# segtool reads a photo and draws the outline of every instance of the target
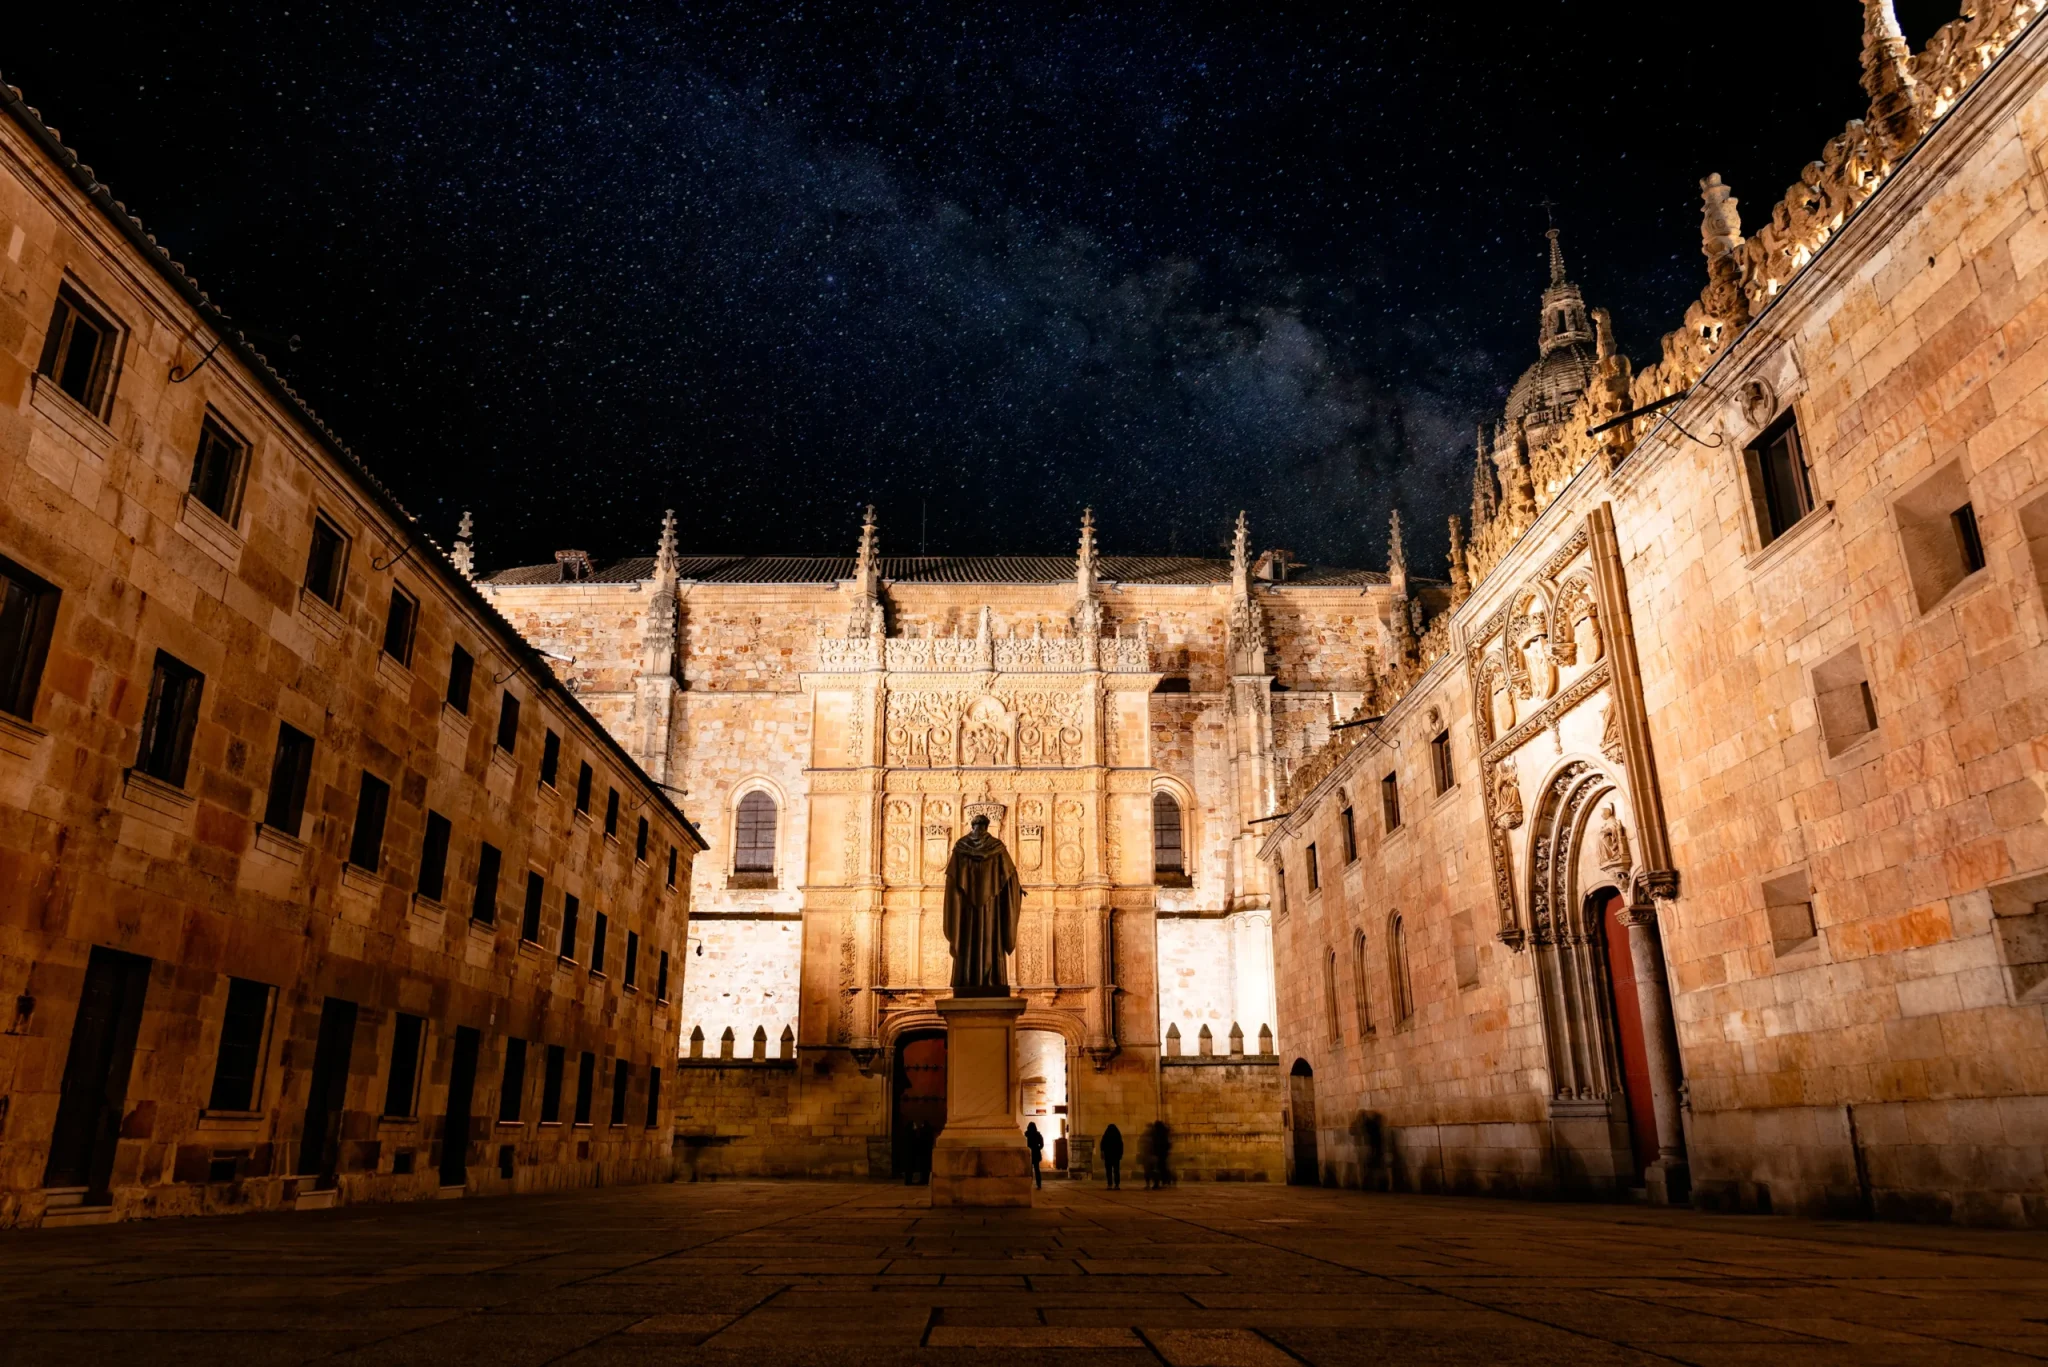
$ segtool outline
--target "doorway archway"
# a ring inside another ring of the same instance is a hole
[[[892,1074],[892,1112],[891,1135],[892,1168],[897,1175],[928,1171],[926,1153],[945,1123],[947,1043],[944,1031],[920,1031],[900,1036],[895,1045]]]
[[[1066,1038],[1057,1031],[1026,1027],[1017,1033],[1017,1074],[1019,1081],[1019,1117],[1024,1123],[1035,1124],[1044,1140],[1043,1161],[1056,1172],[1066,1169],[1070,1128]]]
[[[1317,1139],[1317,1123],[1312,1067],[1305,1058],[1297,1058],[1290,1071],[1289,1088],[1289,1110],[1292,1160],[1288,1182],[1298,1185],[1320,1185],[1320,1170]]]
[[[1639,1186],[1658,1152],[1650,1070],[1634,959],[1627,926],[1618,919],[1626,904],[1619,890],[1610,886],[1597,889],[1587,899],[1586,920],[1598,925],[1603,942],[1614,1030],[1620,1056],[1625,1110],[1628,1123],[1635,1184]]]

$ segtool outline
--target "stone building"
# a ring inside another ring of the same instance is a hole
[[[675,805],[476,591],[415,523],[34,112],[5,87],[0,132],[0,1002],[0,1226],[405,1199],[652,1179],[670,1173],[675,1031],[692,863],[703,842]]]
[[[1410,624],[1388,616],[1408,591],[1383,573],[1302,566],[1281,550],[1255,555],[1241,518],[1231,560],[1102,556],[1087,518],[1073,557],[885,557],[871,513],[852,558],[681,555],[668,528],[653,556],[597,566],[579,552],[489,576],[481,586],[650,772],[688,793],[714,849],[698,866],[681,1034],[680,1136],[700,1173],[888,1173],[940,1082],[944,1039],[933,1001],[949,979],[939,880],[953,841],[983,812],[1017,859],[1028,893],[1012,977],[1026,997],[1019,1076],[1025,1104],[1077,1172],[1109,1122],[1131,1135],[1157,1117],[1173,1125],[1184,1175],[1278,1178],[1281,1160],[1268,897],[1253,824],[1296,763],[1365,699],[1381,654]]]
[[[1871,102],[1750,233],[1718,176],[1702,182],[1706,286],[1650,367],[1634,369],[1598,310],[1574,328],[1556,250],[1542,324],[1546,355],[1478,454],[1469,544],[1454,526],[1453,604],[1383,676],[1384,720],[1344,732],[1297,770],[1260,851],[1272,872],[1292,1173],[1302,1180],[1464,1191],[1627,1192],[1718,1207],[2048,1225],[2048,803],[2048,267],[2048,38],[2038,3],[1986,0],[1911,53],[1885,0],[1865,0],[1864,82]],[[1589,363],[1550,364],[1559,335],[1591,331]]]

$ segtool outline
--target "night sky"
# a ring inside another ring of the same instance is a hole
[[[1859,4],[1742,0],[1706,9],[1550,0],[1506,4],[986,6],[211,1],[194,6],[37,5],[12,13],[0,69],[246,329],[305,340],[297,354],[257,337],[295,386],[441,538],[473,507],[482,564],[494,568],[581,546],[599,557],[650,552],[663,506],[677,507],[690,553],[851,553],[861,503],[878,503],[887,552],[945,552],[1071,553],[1081,504],[1094,504],[1108,552],[1220,554],[1238,508],[1250,509],[1256,541],[1312,560],[1380,565],[1390,505],[1415,527],[1418,573],[1441,573],[1444,515],[1466,507],[1472,436],[1534,356],[1548,198],[1574,274],[1641,365],[1701,286],[1697,180],[1719,170],[1754,226],[1844,121],[1861,113]],[[1915,46],[1957,10],[1954,0],[1899,3]]]

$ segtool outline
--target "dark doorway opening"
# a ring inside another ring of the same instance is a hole
[[[1317,1123],[1312,1066],[1306,1060],[1297,1058],[1290,1071],[1289,1088],[1289,1108],[1292,1160],[1289,1183],[1299,1185],[1321,1185],[1317,1138]]]
[[[896,1044],[893,1077],[892,1166],[897,1175],[929,1172],[931,1145],[945,1125],[947,1044],[943,1031],[903,1036]]]
[[[473,1095],[480,1042],[479,1031],[469,1027],[458,1027],[455,1033],[440,1167],[440,1184],[445,1187],[466,1185]]]
[[[1590,897],[1604,941],[1616,1036],[1620,1051],[1625,1099],[1636,1185],[1642,1185],[1646,1171],[1657,1155],[1656,1129],[1647,1053],[1629,929],[1619,918],[1626,904],[1617,889],[1601,888]]]
[[[147,958],[96,946],[91,951],[69,1047],[44,1183],[46,1187],[85,1189],[82,1205],[110,1204],[110,1185],[151,961]]]
[[[323,1004],[297,1168],[300,1174],[317,1176],[316,1189],[327,1190],[334,1186],[340,1159],[340,1136],[358,1008],[354,1002],[327,997]]]

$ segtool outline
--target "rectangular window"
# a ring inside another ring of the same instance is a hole
[[[651,1067],[649,1073],[648,1100],[646,1118],[646,1127],[650,1129],[657,1128],[659,1121],[661,1094],[661,1068]]]
[[[649,822],[645,816],[638,819],[636,841],[635,858],[637,862],[646,862],[649,837]]]
[[[0,557],[0,710],[32,721],[60,597],[60,590],[6,557]]]
[[[577,1078],[577,1092],[575,1104],[574,1121],[576,1125],[590,1125],[593,1108],[595,1057],[592,1052],[584,1051],[580,1054]]]
[[[658,958],[656,996],[659,1001],[667,1002],[668,994],[670,956],[668,951],[664,950],[659,952]]]
[[[576,954],[577,938],[578,930],[579,900],[574,894],[567,894],[564,899],[562,929],[559,954],[562,959],[574,961]]]
[[[1951,511],[1950,520],[1955,533],[1965,575],[1971,574],[1986,567],[1986,560],[1973,504],[1967,502]]]
[[[521,940],[538,944],[541,931],[542,907],[544,892],[544,880],[541,874],[530,869],[527,880],[521,927]]]
[[[560,755],[560,736],[550,728],[544,731],[543,751],[541,759],[539,783],[552,789],[556,785],[558,774]]]
[[[350,850],[349,863],[368,872],[377,872],[381,865],[381,851],[388,810],[389,784],[365,770],[361,778],[359,798]]]
[[[263,825],[295,838],[300,835],[314,749],[314,739],[290,725],[281,723],[270,778]]]
[[[496,740],[497,747],[509,754],[516,751],[519,723],[520,700],[508,689],[503,696],[498,724]]]
[[[610,1125],[621,1126],[625,1125],[630,1076],[628,1062],[623,1059],[617,1059],[613,1071]]]
[[[678,852],[675,846],[671,846],[668,851],[666,885],[670,889],[675,889],[678,871]]]
[[[391,595],[382,647],[383,653],[405,666],[411,666],[418,615],[418,601],[401,588],[394,586]]]
[[[203,420],[189,488],[192,497],[231,526],[238,520],[249,452],[248,444],[237,437],[212,414],[208,413]]]
[[[601,974],[604,969],[608,923],[606,913],[599,912],[595,915],[591,952],[590,972],[594,974]]]
[[[39,367],[40,373],[54,382],[57,387],[103,421],[107,415],[121,333],[113,322],[85,301],[69,284],[61,285]]]
[[[397,1013],[390,1068],[383,1114],[387,1118],[412,1118],[416,1108],[416,1085],[420,1064],[423,1018],[405,1013]]]
[[[559,1123],[565,1060],[565,1051],[563,1046],[547,1046],[544,1071],[540,1121],[544,1124]]]
[[[214,1111],[247,1112],[255,1109],[263,1061],[265,1036],[274,990],[269,984],[231,977],[208,1109]]]
[[[637,980],[637,963],[639,948],[639,937],[637,932],[629,931],[627,938],[623,980],[626,987],[635,987]]]
[[[340,607],[348,550],[348,538],[335,524],[323,515],[315,515],[304,584],[305,588],[316,597],[332,606]]]
[[[588,762],[581,762],[579,769],[575,806],[576,811],[587,815],[590,809],[594,774],[592,767]]]
[[[1352,807],[1346,805],[1341,809],[1339,822],[1344,860],[1347,865],[1357,860],[1357,851],[1355,814]]]
[[[452,825],[448,818],[430,809],[426,814],[425,832],[421,853],[418,892],[421,897],[436,902],[443,900],[445,891],[447,856],[452,834]]]
[[[524,1077],[528,1042],[521,1038],[509,1038],[506,1042],[506,1052],[498,1115],[499,1121],[504,1123],[519,1122],[522,1118]]]
[[[1431,743],[1431,761],[1436,793],[1440,795],[1449,791],[1456,781],[1452,765],[1450,734],[1447,727],[1433,737]]]
[[[464,647],[457,645],[453,647],[446,694],[446,704],[457,712],[466,716],[469,710],[474,667],[474,659]]]
[[[610,788],[608,792],[608,796],[604,827],[604,834],[609,839],[616,839],[620,807],[620,798],[617,788]]]
[[[178,788],[184,786],[204,679],[200,673],[160,649],[156,655],[135,769]]]
[[[497,901],[497,890],[502,859],[501,852],[489,842],[480,842],[478,865],[472,908],[472,919],[487,924],[494,924]]]
[[[1808,471],[1794,413],[1789,411],[1761,436],[1745,453],[1758,511],[1762,544],[1767,545],[1783,535],[1812,511],[1813,504]]]
[[[1319,891],[1320,885],[1319,862],[1316,845],[1311,843],[1306,846],[1305,853],[1306,872],[1308,889],[1312,892]]]
[[[1401,825],[1401,815],[1397,773],[1390,772],[1381,779],[1381,790],[1385,831],[1391,833]]]

